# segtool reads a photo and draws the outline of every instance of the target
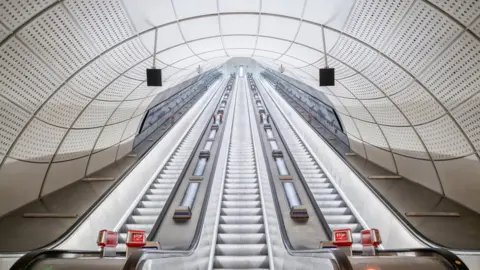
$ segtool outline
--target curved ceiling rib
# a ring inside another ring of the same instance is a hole
[[[153,97],[170,86],[194,75],[195,66],[213,67],[235,56],[251,57],[261,63],[275,68],[281,64],[287,67],[286,74],[325,93],[337,110],[345,125],[353,150],[375,163],[479,211],[480,199],[466,196],[456,186],[465,186],[473,194],[480,191],[480,184],[471,180],[480,178],[480,123],[476,122],[480,108],[479,54],[480,48],[480,2],[472,0],[463,0],[448,4],[437,0],[379,1],[355,0],[306,0],[302,3],[288,1],[261,0],[246,2],[219,0],[204,0],[201,4],[192,0],[180,2],[176,0],[152,2],[150,7],[133,0],[45,1],[21,6],[19,0],[11,0],[0,8],[4,11],[0,17],[0,56],[29,70],[30,63],[37,63],[57,76],[56,82],[30,102],[32,106],[22,106],[35,81],[20,89],[14,82],[0,81],[0,101],[26,114],[21,120],[10,120],[8,111],[0,112],[0,121],[15,130],[5,130],[0,151],[0,189],[13,186],[6,178],[20,167],[27,172],[17,177],[27,184],[31,170],[41,168],[35,187],[30,200],[42,194],[43,184],[51,182],[49,191],[57,189],[76,179],[66,181],[52,180],[49,172],[61,163],[82,166],[77,179],[89,172],[89,160],[100,151],[117,147],[117,152],[105,165],[116,160],[119,148],[133,137],[116,139],[114,144],[102,149],[104,139],[114,127],[124,134],[137,123]],[[45,49],[42,44],[49,44],[47,30],[31,28],[61,11],[64,18],[58,21],[59,42],[65,42],[65,36],[84,36],[86,45],[68,44],[67,48],[92,49],[93,55],[71,62],[64,59],[80,59],[62,47]],[[166,75],[165,87],[156,89],[146,89],[142,70],[148,67],[153,55],[153,33],[156,28],[169,38],[158,38],[161,49],[155,55]],[[318,71],[325,56],[319,35],[322,25],[327,30],[327,56],[337,71],[337,86],[325,88],[318,87]],[[39,153],[31,153],[24,148],[35,141],[31,139],[35,127],[57,130],[49,146],[38,146]],[[11,41],[16,41],[29,52],[28,59],[15,58]],[[89,138],[75,145],[72,133],[89,132]],[[4,77],[17,76],[11,66],[2,66],[0,71]],[[57,119],[53,116],[61,105],[70,109]],[[23,200],[0,210],[0,214],[27,201]],[[109,104],[108,109],[100,110],[101,105]],[[40,73],[32,70],[32,79]],[[69,65],[69,69],[60,69],[61,65]],[[38,40],[39,45],[32,45],[32,40]]]

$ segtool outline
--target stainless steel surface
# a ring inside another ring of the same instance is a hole
[[[354,257],[350,260],[354,270],[376,269],[395,270],[448,270],[453,269],[445,263],[442,259],[433,257],[373,257]]]
[[[334,141],[322,141],[320,137],[325,138],[332,135],[326,133],[324,128],[314,119],[307,125],[302,125],[307,122],[307,112],[304,107],[295,105],[296,101],[291,99],[277,91],[283,98],[277,95],[276,103],[285,99],[296,112],[283,111],[288,115],[299,114],[293,122],[302,126],[297,129],[305,133],[302,129],[311,128],[315,130],[313,134],[306,136],[314,145],[313,149],[323,149],[318,153],[324,156],[332,150],[341,158],[342,162],[365,182],[381,197],[390,204],[391,209],[399,215],[415,234],[422,235],[424,241],[455,249],[471,249],[476,250],[480,249],[480,225],[480,215],[469,209],[455,202],[401,176],[392,176],[391,173],[359,155],[351,155],[349,150],[342,147],[338,140]],[[425,212],[458,212],[461,217],[453,218],[429,217],[409,217],[404,214],[412,211]],[[298,88],[303,87],[301,83],[293,85],[278,77],[283,83],[289,83],[289,87]],[[422,165],[409,170],[423,170]],[[382,176],[382,179],[371,179],[373,176]],[[319,145],[325,143],[330,147],[324,148]],[[454,232],[460,231],[466,232],[460,235]],[[365,200],[359,204],[362,209]],[[408,200],[405,199],[405,194],[408,194]],[[396,158],[402,158],[399,154]]]
[[[361,249],[360,240],[360,232],[363,228],[353,213],[337,190],[332,184],[330,179],[325,174],[317,162],[313,157],[292,127],[286,121],[283,115],[279,114],[275,105],[268,102],[266,105],[274,117],[272,116],[278,129],[282,134],[285,139],[286,145],[290,150],[300,171],[307,183],[310,190],[314,196],[317,204],[331,229],[332,230],[340,228],[351,228],[353,237],[353,249],[357,250]],[[262,79],[256,79],[259,88],[269,87]],[[268,100],[265,94],[263,93],[264,100]]]
[[[232,269],[245,268],[270,269],[268,246],[265,231],[264,217],[262,212],[261,197],[256,169],[256,163],[249,118],[244,117],[248,114],[245,80],[241,78],[238,84],[236,104],[231,141],[228,152],[227,167],[222,197],[220,215],[216,238],[214,242],[215,246],[213,261],[211,265],[213,269]]]
[[[187,162],[192,153],[198,140],[202,138],[202,131],[205,127],[205,121],[197,121],[189,131],[173,154],[170,157],[166,164],[156,177],[156,178],[151,184],[149,188],[145,191],[143,196],[124,223],[119,229],[119,244],[117,247],[118,250],[126,250],[125,243],[128,230],[145,230],[147,236],[150,234],[151,230],[164,206],[173,188],[179,179],[184,167],[188,165]],[[203,111],[202,119],[208,119],[208,115],[215,106],[211,106],[210,110]],[[221,93],[223,83],[216,83],[218,93]],[[211,100],[218,100],[219,95]],[[214,101],[212,105],[217,103]]]

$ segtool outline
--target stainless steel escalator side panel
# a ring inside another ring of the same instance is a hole
[[[219,82],[215,85],[191,108],[163,139],[158,142],[154,147],[132,171],[127,177],[112,193],[72,235],[65,241],[57,247],[57,249],[68,250],[98,250],[95,240],[99,230],[107,228],[115,228],[122,219],[124,219],[135,205],[140,194],[147,190],[156,177],[156,176],[168,160],[169,156],[173,153],[186,135],[205,110],[209,107],[214,96],[219,93],[217,86]]]
[[[349,270],[349,263],[344,253],[339,254],[338,252],[327,250],[317,250],[305,252],[303,251],[296,252],[288,249],[287,239],[282,234],[281,224],[279,221],[280,216],[277,213],[272,187],[271,188],[265,153],[262,150],[262,142],[260,136],[260,131],[258,125],[254,124],[252,127],[252,138],[255,149],[255,156],[257,163],[258,181],[263,193],[262,201],[266,214],[264,218],[265,219],[269,237],[269,241],[272,251],[273,264],[271,269],[330,269]],[[251,123],[255,123],[255,110],[253,106],[250,106],[250,111],[249,115]],[[252,93],[248,90],[249,102],[253,100]]]
[[[230,143],[228,150],[227,166],[222,185],[221,200],[217,206],[217,214],[215,226],[217,234],[213,238],[208,269],[244,269],[248,268],[263,269],[270,269],[271,257],[268,253],[270,249],[268,245],[263,213],[261,206],[261,197],[256,170],[256,166],[250,119],[245,117],[248,112],[245,79],[237,76],[237,93],[235,103],[235,112]],[[237,169],[239,165],[243,166],[243,170]]]
[[[226,161],[231,135],[234,114],[233,102],[228,109],[229,111],[226,119],[223,119],[225,126],[224,135],[218,154],[218,161],[215,169],[210,196],[200,237],[197,245],[195,249],[189,252],[179,252],[149,251],[142,254],[138,254],[137,258],[132,258],[128,260],[124,270],[149,269],[190,269],[194,270],[203,269],[207,269],[210,256],[212,238],[216,231],[215,225],[217,214],[217,208],[222,192],[221,184],[226,171],[227,165]],[[235,100],[236,91],[234,86],[231,99]]]
[[[272,114],[281,114],[279,115],[273,115],[274,118],[284,117],[288,123],[297,133],[300,140],[304,142],[305,147],[310,153],[325,174],[331,181],[331,183],[342,197],[347,205],[364,228],[375,228],[379,229],[382,236],[383,244],[383,248],[421,248],[427,246],[413,235],[394,215],[363,182],[356,173],[337,156],[337,155],[308,125],[267,83],[264,83],[265,87],[260,89],[263,94],[265,100],[270,104],[269,108],[276,108]]]

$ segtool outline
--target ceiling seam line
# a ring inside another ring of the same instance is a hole
[[[129,69],[128,69],[121,74],[107,85],[101,89],[100,90],[86,105],[79,113],[75,118],[68,129],[68,130],[62,138],[62,139],[57,146],[53,156],[52,159],[55,157],[66,138],[71,128],[75,125],[78,120],[83,114],[85,111],[100,94],[112,84],[121,76],[132,68],[135,66],[133,66]],[[48,169],[44,177],[38,196],[38,198],[40,198],[42,194],[45,183],[46,178],[47,180]],[[13,148],[13,144],[11,148]],[[121,102],[118,103],[121,104]]]
[[[468,29],[479,17],[480,19],[480,15],[478,15],[474,20],[472,23],[467,26],[460,24],[458,24],[464,28],[455,36],[452,39],[441,51],[436,54],[432,59],[425,67],[418,71],[418,77],[421,77],[428,69],[430,67],[446,52],[460,39],[460,37],[466,33],[468,33],[472,34],[472,32]],[[477,37],[477,41],[480,42],[480,38],[474,34],[471,36]]]
[[[231,57],[230,56],[227,52],[224,41],[223,36],[223,31],[221,23],[220,6],[219,1],[221,0],[216,0],[217,7],[217,11],[216,16],[218,19],[219,30],[222,46],[227,57]]]
[[[130,118],[130,119],[127,120],[128,122],[126,126],[121,135],[120,139],[119,146],[116,151],[115,158],[116,161],[118,156],[118,155],[121,143],[129,124],[130,124],[130,121],[146,112],[149,105],[147,106],[145,111],[140,114],[136,116],[134,115],[137,110],[139,109],[143,102],[140,102],[136,108],[133,112]],[[134,134],[123,141],[125,141],[131,137],[134,136],[136,137],[138,128],[139,128],[139,125],[138,125]],[[158,88],[154,88],[149,92],[148,96],[149,96]],[[132,145],[132,149],[131,152],[133,149],[133,143]],[[150,100],[150,103],[153,101],[153,98],[151,102]],[[155,96],[159,94],[159,93],[155,95]],[[88,169],[88,164],[87,167]]]
[[[6,154],[6,158],[13,149],[15,145],[30,124],[33,120],[48,102],[52,98],[62,89],[62,87],[66,85],[77,75],[85,68],[88,67],[89,63],[92,63],[101,58],[106,53],[103,53],[98,55],[93,58],[86,64],[76,71],[68,78],[60,84],[58,88],[51,93],[44,101],[33,113],[28,112],[30,118],[10,146]],[[126,73],[150,57],[150,56],[138,62],[126,70],[122,73],[120,73],[96,95],[93,97],[88,97],[89,101],[85,108],[80,112],[80,114],[95,100],[99,93],[100,93],[109,86]],[[160,53],[181,45],[182,44],[180,44],[173,46],[159,52]],[[5,160],[4,158],[0,163],[0,168],[4,166]],[[127,40],[131,40],[137,37],[133,36]],[[177,73],[173,73],[169,78],[176,74]],[[77,94],[79,93],[72,88]],[[72,129],[72,126],[69,128],[67,129]],[[171,65],[167,65],[169,68]],[[167,77],[166,81],[169,79]],[[172,64],[177,63],[178,61]],[[180,61],[184,59],[178,60]],[[83,95],[81,96],[87,97]],[[80,115],[76,116],[79,117]]]
[[[353,121],[356,128],[358,132],[360,137],[362,137],[362,136],[355,122],[356,121]],[[364,144],[362,142],[363,149],[364,147],[365,156],[368,157],[368,155]],[[273,73],[277,78],[282,80],[285,81],[284,79]],[[265,87],[261,81],[260,82],[264,88],[265,88]],[[351,149],[350,145],[349,144],[349,149]],[[347,133],[345,129],[345,134]],[[360,140],[363,142],[363,139]],[[347,134],[347,138],[348,140],[348,136]],[[301,89],[298,90],[302,91]],[[289,104],[288,101],[287,104]]]
[[[87,34],[83,28],[77,20],[75,16],[71,13],[67,6],[66,6],[64,1],[61,1],[61,4],[60,4],[65,11],[68,16],[72,19],[73,23],[79,30],[84,39],[88,42],[93,49],[93,50],[98,56],[100,54],[102,50],[99,48],[97,46],[90,38],[89,34],[88,36]]]
[[[106,125],[104,125],[101,129],[93,145],[88,158],[87,164],[85,168],[84,175],[87,175],[89,166],[90,166],[91,157],[95,154],[95,148],[105,129]],[[108,124],[108,123],[113,116],[118,110],[123,103],[124,103],[125,99],[124,100],[120,102],[110,115],[104,124]],[[127,97],[142,85],[146,80],[142,82],[138,85],[138,86],[131,90],[130,92],[125,98]],[[120,143],[122,138],[120,136],[118,143],[116,143],[112,146],[116,146],[116,145],[120,146]],[[125,126],[124,131],[127,127],[128,125],[128,121]],[[114,163],[117,159],[116,160],[117,157],[115,155],[115,160],[111,163]],[[136,112],[134,111],[133,110],[132,115]],[[127,122],[125,121],[124,121],[120,123]],[[114,124],[117,125],[119,124]]]
[[[351,121],[354,123],[355,127],[356,128],[358,133],[361,138],[361,141],[363,142],[363,139],[358,127],[355,122],[356,121]],[[284,81],[290,84],[288,81],[286,81],[282,78],[277,75],[278,74],[273,73],[271,73],[279,79]],[[362,143],[362,145],[364,149],[365,155],[367,158],[368,156],[368,155],[364,144]],[[347,113],[349,113],[350,115],[350,113],[347,109]],[[343,104],[342,102],[342,106],[346,107]],[[295,86],[293,86],[296,88],[299,88]],[[298,90],[302,91],[301,89]],[[335,96],[334,93],[333,95]],[[332,105],[334,106],[333,103]],[[349,147],[351,150],[350,146]],[[348,140],[348,137],[347,138]]]
[[[296,33],[292,40],[290,40],[290,44],[289,46],[278,58],[274,59],[274,61],[278,60],[286,54],[290,49],[298,36],[301,26],[303,22],[303,17],[305,12],[307,1],[308,0],[304,0],[304,2],[301,15],[297,29]]]
[[[184,42],[184,43],[192,53],[200,59],[204,61],[206,60],[202,58],[197,55],[196,52],[193,51],[186,40],[179,22],[178,20],[178,16],[176,10],[175,3],[174,5],[174,0],[170,0],[172,5],[177,24],[178,29],[182,38]]]
[[[441,118],[447,115],[444,113],[439,116],[434,118],[433,119],[419,124],[405,125],[396,125],[382,124],[378,124],[379,126],[392,127],[418,127],[426,125],[436,121]],[[363,119],[357,117],[351,116],[353,118],[357,120],[364,121],[364,122],[373,123],[373,122]],[[342,98],[334,95],[333,95],[332,96],[338,97],[336,98],[340,100]],[[341,114],[346,115],[345,113],[339,112]],[[345,108],[347,108],[346,106]],[[343,105],[343,102],[342,103]],[[348,109],[347,110],[348,112]]]
[[[57,73],[57,71],[53,69],[46,59],[42,58],[44,57],[40,55],[32,48],[19,36],[16,36],[15,34],[15,39],[20,43],[35,57],[48,69],[52,72],[53,75],[57,77],[56,80],[61,83],[64,82],[65,78],[61,74]]]
[[[25,131],[30,124],[36,116],[43,108],[53,96],[55,96],[57,92],[61,90],[63,86],[67,84],[68,82],[92,63],[98,59],[99,59],[106,53],[111,51],[121,45],[131,40],[135,39],[139,35],[128,38],[112,47],[102,53],[95,56],[76,71],[74,72],[59,85],[57,89],[55,89],[33,113],[29,113],[30,118],[12,143],[7,151],[6,156],[7,157],[13,149],[20,137]],[[3,159],[0,163],[0,170],[4,164],[6,159]],[[134,67],[134,65],[119,75],[116,79],[127,71]],[[91,99],[87,105],[88,106],[95,98],[89,98]],[[143,34],[152,30],[154,29],[149,29],[151,30],[144,31]],[[41,62],[44,58],[40,58],[37,56]],[[50,65],[45,66],[50,69]],[[23,43],[19,38],[16,39]],[[86,107],[81,111],[82,114]],[[169,23],[165,25],[169,25],[173,23]],[[28,46],[25,47],[31,50]],[[60,82],[63,80],[61,78]],[[61,2],[62,0],[58,0]],[[106,86],[111,84],[112,82]]]
[[[389,43],[391,39],[395,36],[395,34],[403,23],[406,20],[407,16],[413,8],[413,7],[419,0],[413,0],[412,2],[402,17],[399,22],[394,28],[390,34],[378,47],[378,51],[382,54],[384,53],[382,53],[386,48],[386,47]]]
[[[38,198],[42,197],[42,194],[44,189],[45,183],[48,178],[48,174],[50,170],[51,166],[54,162],[53,161],[71,130],[78,120],[83,114],[85,110],[89,107],[96,98],[98,96],[110,85],[115,81],[116,81],[116,79],[113,81],[98,92],[95,97],[90,100],[90,101],[82,110],[76,117],[67,130],[67,131],[62,138],[62,139],[57,146],[55,151],[53,154],[46,171],[39,191]],[[99,135],[97,136],[101,136],[101,132],[102,133],[105,126],[103,126],[100,131]],[[118,105],[115,110],[123,103],[118,101]],[[86,171],[88,168],[88,161],[87,164]],[[92,149],[94,149],[95,145],[94,146],[93,144]],[[106,125],[107,123],[108,119],[105,123]],[[138,85],[140,86],[143,82]]]
[[[262,7],[263,9],[262,2],[264,0],[259,0],[259,12],[258,19],[257,34],[255,39],[255,43],[253,49],[253,51],[251,55],[252,59],[254,57],[257,47],[258,42],[258,38],[260,31],[261,23]]]
[[[410,126],[415,133],[418,139],[424,148],[431,161],[436,173],[441,190],[443,195],[445,195],[445,191],[439,173],[435,164],[432,156],[423,139],[419,134],[416,128],[412,124],[410,120],[396,103],[392,101],[390,96],[383,91],[379,86],[368,78],[363,73],[359,72],[360,77],[361,76],[370,83],[378,90],[383,94],[384,94],[386,99],[397,109]],[[378,123],[376,123],[381,131],[384,138],[391,149],[388,139],[385,135],[383,131]],[[374,120],[376,120],[368,109],[360,99],[359,101],[369,113]],[[399,174],[398,167],[394,158],[392,155],[394,162],[397,169],[397,173]],[[344,84],[339,81],[337,81],[341,84],[348,90],[350,91]],[[344,63],[347,66],[355,70],[355,68]]]
[[[471,152],[471,153],[456,157],[452,157],[444,159],[434,159],[433,162],[451,161],[456,160],[462,159],[470,156],[474,155],[474,152]],[[420,158],[412,156],[408,156],[408,155],[395,152],[392,151],[393,154],[407,158],[424,161],[433,161],[428,158]],[[362,140],[363,143],[371,146],[378,149],[391,152],[390,151],[378,146],[374,145],[371,143]],[[356,139],[361,139],[359,138],[358,138],[349,133],[353,137]],[[369,161],[378,165],[378,164],[370,160]],[[432,168],[435,170],[436,168],[437,167]],[[439,186],[442,187],[442,185]]]
[[[464,24],[447,12],[438,6],[431,2],[430,1],[422,0],[422,2],[429,6],[433,8],[448,18],[463,28],[467,29],[470,32],[480,41],[480,37],[476,34],[472,32],[468,29],[480,16],[480,15],[476,15],[478,16],[469,24],[468,25]]]
[[[42,15],[49,10],[53,8],[58,4],[59,4],[65,0],[56,0],[49,5],[45,7],[30,18],[15,28],[11,29],[8,27],[6,28],[10,30],[9,36],[8,34],[1,42],[0,40],[0,47],[1,47],[13,37],[26,26]]]
[[[395,159],[393,155],[392,149],[388,140],[383,131],[380,127],[377,121],[373,116],[372,114],[367,108],[364,103],[359,100],[358,100],[363,107],[368,113],[372,118],[380,131],[384,139],[387,144],[390,154],[391,154],[393,163],[395,167],[395,172],[393,173],[399,174],[398,167]],[[351,90],[346,87],[341,82],[337,81],[339,83],[348,91],[351,92]],[[355,96],[352,92],[351,94],[354,96]]]
[[[336,47],[339,43],[342,37],[346,31],[345,29],[350,21],[351,17],[356,6],[358,0],[354,0],[354,1],[351,8],[350,9],[349,13],[341,30],[340,30],[336,33],[339,33],[339,36],[332,47],[325,52],[324,51],[324,56],[325,58],[325,55],[332,55],[331,53]],[[314,64],[321,61],[323,58],[319,58],[319,59],[311,64],[313,67],[313,63]],[[325,22],[322,26],[327,27],[327,25]]]

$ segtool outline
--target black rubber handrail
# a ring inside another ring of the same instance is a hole
[[[212,74],[207,76],[200,78],[196,81],[183,88],[178,92],[174,94],[170,97],[167,99],[160,102],[146,111],[146,114],[142,121],[141,125],[139,129],[140,135],[142,132],[143,126],[146,119],[147,119],[148,111],[152,108],[163,103],[167,103],[174,97],[178,96],[178,94],[182,93],[188,89],[188,88],[192,87],[200,81],[200,79],[204,79],[206,77],[207,82],[205,82],[207,85],[211,82],[215,82],[220,76],[217,74]],[[183,100],[183,104],[178,104],[173,108],[177,108],[173,113],[173,114],[177,114],[183,107],[186,103],[190,102],[196,98],[199,98],[195,100],[197,100],[207,92],[208,88],[208,86],[207,86],[205,90],[199,91],[194,94],[196,95],[191,96],[189,100]],[[154,133],[159,129],[160,129],[161,125],[160,125],[148,135],[144,138],[139,141],[134,147],[134,148],[147,139],[150,135]],[[164,121],[163,123],[167,122],[169,118],[168,116]],[[168,130],[169,129],[166,129],[164,135]],[[147,131],[149,127],[148,126]]]
[[[42,260],[54,258],[60,258],[66,255],[70,257],[74,256],[80,258],[96,258],[100,256],[100,251],[70,251],[66,252],[62,250],[37,250],[29,253],[23,256],[12,265],[11,270],[27,270],[31,268],[36,263]],[[127,254],[124,252],[116,252],[117,256],[124,256]]]
[[[151,151],[154,147],[155,144],[151,144],[153,145],[146,151],[125,171],[118,177],[118,180],[113,183],[87,210],[87,211],[76,220],[69,229],[68,229],[55,240],[41,247],[30,250],[10,252],[1,252],[0,255],[8,255],[12,254],[17,255],[22,255],[26,253],[41,251],[49,250],[60,244],[73,234],[91,215],[104,201],[124,180],[133,170]],[[185,114],[183,114],[178,120],[168,127],[162,135],[157,141],[157,143],[161,139],[182,119]],[[168,121],[167,118],[164,123]]]
[[[27,269],[34,264],[31,263],[41,260],[45,256],[50,256],[47,258],[54,258],[62,255],[63,254],[81,254],[85,253],[97,255],[95,256],[100,257],[100,252],[85,251],[80,253],[76,251],[64,250],[53,250],[43,248],[45,249],[38,249],[34,251],[31,251],[22,256],[12,267],[11,270],[18,269]],[[151,151],[153,147],[147,151],[144,156],[141,157],[132,167],[130,171],[142,160],[145,155]],[[125,252],[121,253],[122,252],[116,254],[121,254],[125,255]],[[172,127],[179,122],[178,120]],[[208,127],[208,125],[205,126]]]
[[[449,250],[444,248],[426,248],[422,249],[405,249],[383,250],[379,250],[377,254],[396,252],[394,253],[411,252],[418,252],[433,253],[437,254],[449,262],[450,265],[456,270],[468,270],[468,268],[462,260],[455,254]],[[284,219],[278,218],[281,232],[284,244],[290,254],[294,256],[298,256],[307,253],[321,253],[321,250],[312,250],[294,251],[291,244],[288,239],[288,237],[283,220]],[[271,193],[274,198],[275,208],[277,213],[277,217],[281,217],[281,212],[279,209],[278,197],[276,191]],[[351,266],[347,269],[353,269],[347,257],[347,262],[344,262],[345,258],[342,258],[342,254],[346,256],[344,252],[337,249],[339,252],[334,256],[341,256],[336,260],[342,260],[342,262],[347,263]],[[261,140],[265,161],[268,165],[268,160],[264,142]],[[275,187],[270,170],[267,170],[268,175],[270,180],[270,184],[274,191]],[[257,92],[262,99],[264,101],[259,91],[257,90]],[[263,102],[265,109],[266,107],[265,101]],[[331,249],[330,251],[337,250],[335,249]],[[359,254],[357,251],[353,253]],[[272,118],[269,119],[273,122]],[[257,85],[256,89],[258,89],[259,89]],[[341,266],[344,264],[340,264],[340,268]],[[279,132],[276,133],[280,134]]]
[[[379,191],[367,180],[364,177],[356,168],[349,163],[340,152],[328,143],[318,131],[314,127],[310,125],[312,129],[325,143],[349,168],[370,190],[388,209],[402,224],[413,235],[421,242],[427,246],[434,248],[444,248],[455,252],[479,252],[479,250],[460,249],[452,248],[439,244],[427,238],[420,232],[409,222],[402,215]],[[283,112],[280,109],[280,113],[286,118]],[[266,90],[265,92],[273,99],[269,93]],[[308,124],[308,123],[302,116],[301,118]]]
[[[337,265],[341,270],[353,270],[353,268],[345,253],[343,251],[334,249],[326,250],[317,249],[315,250],[295,250],[292,245],[290,241],[287,233],[285,224],[283,219],[277,192],[273,178],[271,169],[266,169],[270,186],[272,190],[271,194],[275,205],[275,211],[277,216],[277,220],[279,225],[282,241],[287,252],[292,256],[303,256],[315,254],[316,255],[323,254],[327,257],[332,257]],[[261,146],[265,164],[269,168],[269,163],[267,150],[265,140],[260,139]],[[254,116],[255,123],[258,127],[262,128],[262,126],[259,122],[259,118]],[[247,104],[251,102],[253,98],[251,95],[249,100],[247,97]],[[250,110],[248,110],[248,114],[250,118]],[[266,108],[265,104],[263,101],[264,108]],[[258,87],[255,83],[256,89],[258,89]],[[260,95],[259,91],[256,92]],[[254,102],[252,102],[253,107]]]
[[[164,220],[181,184],[184,181],[177,181],[174,186],[163,208],[152,229],[150,234],[147,239],[150,241],[154,241],[156,238],[161,225]],[[206,132],[211,125],[212,125],[213,119],[210,118],[209,122],[205,126],[200,137],[195,145],[194,149],[180,175],[179,179],[184,179],[187,172],[191,164],[190,164],[194,157],[198,154],[197,152],[203,149],[199,149],[203,137],[208,135]],[[202,205],[202,210],[203,212],[204,205],[207,200],[207,192],[209,196],[209,188],[211,185],[213,172],[209,177],[209,181],[207,186],[207,190],[205,196],[204,202]],[[216,105],[215,110],[218,108],[226,91],[226,87],[225,87],[222,94],[219,99]],[[213,163],[213,168],[215,167],[218,155],[218,146],[217,151]],[[219,135],[223,135],[224,129],[224,124]],[[220,136],[219,144],[221,142],[224,136]],[[192,242],[187,250],[190,250],[194,241]],[[200,214],[199,224],[202,217]],[[194,236],[195,239],[196,232]],[[219,89],[222,87],[221,85]],[[228,86],[228,80],[227,83]]]
[[[210,196],[213,180],[215,173],[212,172],[209,177],[209,182],[203,203],[202,208],[196,228],[193,239],[188,249],[179,251],[167,250],[150,250],[146,249],[140,250],[131,255],[127,260],[123,269],[126,270],[133,270],[138,269],[139,265],[148,259],[178,257],[176,256],[183,257],[191,256],[198,245],[203,227],[204,222],[208,203]],[[221,147],[220,146],[222,144],[224,137],[225,126],[223,126],[221,139],[220,139],[219,143],[219,147],[217,147],[216,154],[211,168],[215,168],[218,161],[219,152]],[[225,108],[229,108],[232,99],[229,98],[229,100]],[[228,116],[228,110],[225,109],[224,113]],[[235,108],[233,108],[233,113],[235,113]],[[220,98],[219,104],[222,100]],[[226,117],[223,118],[226,120]]]
[[[305,190],[315,212],[323,228],[325,233],[327,234],[329,238],[328,240],[332,240],[333,236],[333,233],[320,208],[316,202],[315,198],[301,172],[295,159],[294,159],[290,149],[286,143],[286,141],[284,137],[279,130],[276,124],[274,119],[270,116],[270,121],[272,124],[272,128],[274,127],[279,138],[281,142],[286,150],[291,162],[300,181],[304,189]],[[259,96],[266,111],[268,111],[268,108],[262,95],[257,91]],[[254,80],[255,87],[258,89],[258,86]],[[262,146],[265,147],[265,145]]]

